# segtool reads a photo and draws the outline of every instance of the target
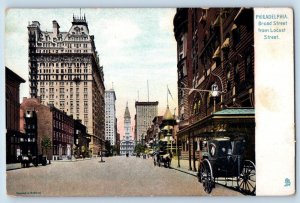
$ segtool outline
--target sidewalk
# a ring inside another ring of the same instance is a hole
[[[189,169],[189,160],[181,160],[180,158],[180,167],[178,167],[178,161],[177,157],[173,157],[170,168],[180,171],[193,176],[197,177],[197,172]],[[220,177],[216,179],[216,183],[217,183],[224,186],[232,189],[233,188],[237,188],[237,184],[236,177],[230,178],[231,177],[225,179],[225,177]],[[196,168],[198,165],[198,161],[196,161]],[[192,164],[192,168],[193,170],[193,161]]]
[[[186,173],[193,176],[197,177],[197,172],[192,170],[189,170],[189,160],[181,160],[180,158],[180,167],[178,167],[178,161],[177,157],[173,157],[172,161],[171,162],[170,168]],[[196,163],[196,167],[198,165],[197,161]],[[192,164],[193,166],[193,163]],[[192,168],[193,170],[193,167]]]

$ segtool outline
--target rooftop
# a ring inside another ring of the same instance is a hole
[[[227,108],[229,109],[224,109],[220,111],[218,111],[212,114],[215,115],[254,115],[255,113],[255,109],[253,108]]]

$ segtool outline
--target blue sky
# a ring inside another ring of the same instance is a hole
[[[169,98],[169,105],[172,112],[177,106],[177,89],[176,44],[173,31],[173,19],[176,9],[160,9],[156,8],[150,9],[140,9],[136,8],[132,9],[105,9],[81,9],[82,16],[85,13],[89,26],[90,34],[95,36],[95,42],[100,58],[100,62],[104,69],[104,75],[105,85],[107,90],[111,88],[113,83],[117,98],[117,105],[116,105],[119,130],[123,136],[123,117],[127,100],[132,118],[132,124],[135,111],[134,103],[138,98],[139,91],[139,101],[147,101],[147,79],[149,82],[150,96],[150,101],[159,101],[159,115],[163,115],[167,105],[167,85],[168,85],[174,99]],[[27,66],[28,54],[27,27],[29,22],[36,20],[40,22],[42,30],[52,31],[52,20],[57,20],[60,26],[60,31],[68,31],[71,26],[72,18],[73,14],[77,15],[81,14],[79,8],[74,9],[11,9],[6,11],[5,43],[5,65],[14,71],[26,80],[28,80],[28,64]],[[29,90],[28,83],[21,84],[21,98],[29,95]]]

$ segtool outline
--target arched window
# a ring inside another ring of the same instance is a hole
[[[198,113],[202,112],[201,111],[201,100],[199,98],[198,103]]]

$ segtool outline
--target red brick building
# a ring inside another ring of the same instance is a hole
[[[41,154],[45,152],[41,145],[42,141],[45,137],[49,137],[53,147],[49,150],[47,152],[48,159],[54,159],[54,160],[67,158],[71,158],[72,154],[72,150],[74,141],[74,121],[72,116],[69,116],[64,112],[56,108],[50,104],[47,106],[41,104],[39,98],[24,98],[21,106],[20,114],[26,117],[26,113],[34,111],[36,114],[36,123],[37,133],[36,137],[37,149],[37,154]],[[24,121],[20,122],[25,124],[26,127],[26,123]],[[25,132],[26,132],[26,129],[20,129]]]
[[[174,32],[177,43],[178,97],[178,102],[179,106],[178,113],[180,119],[178,137],[180,141],[181,157],[190,159],[190,169],[196,170],[195,162],[202,140],[206,139],[211,136],[217,136],[220,134],[223,136],[235,136],[242,134],[246,136],[248,144],[247,158],[254,160],[255,139],[254,120],[254,45],[253,22],[253,9],[239,8],[211,8],[207,9],[199,8],[179,8],[174,18]]]
[[[160,130],[160,126],[162,122],[163,116],[155,116],[152,121],[152,125],[148,128],[147,133],[145,138],[145,142],[150,145],[153,146],[153,144],[154,144],[159,141],[160,137],[159,136]]]
[[[5,83],[6,87],[6,131],[7,129],[6,138],[6,163],[13,163],[17,162],[17,156],[20,155],[21,151],[20,146],[20,139],[23,135],[20,132],[20,127],[19,129],[20,123],[20,116],[19,118],[20,107],[19,90],[20,84],[25,82],[25,80],[23,79],[11,70],[9,68],[5,67],[5,75],[6,79]]]

